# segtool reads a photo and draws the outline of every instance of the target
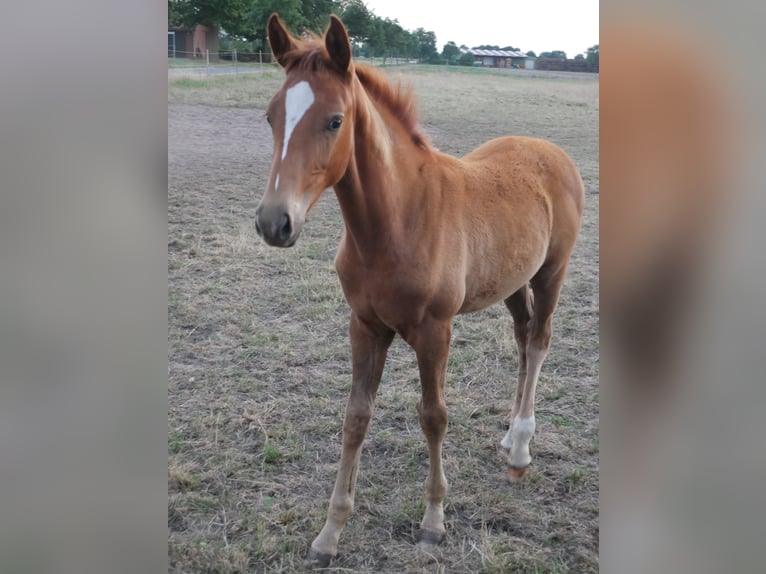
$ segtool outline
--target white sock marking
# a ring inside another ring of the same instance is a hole
[[[285,159],[290,139],[294,129],[314,102],[314,95],[309,83],[306,81],[301,81],[288,89],[286,93],[285,102],[285,128],[282,155],[282,160]]]
[[[511,427],[501,443],[506,448],[510,448],[510,453],[509,462],[513,467],[522,468],[528,466],[531,461],[531,457],[529,451],[529,444],[536,428],[534,414],[531,417],[527,418],[516,417],[512,423]]]

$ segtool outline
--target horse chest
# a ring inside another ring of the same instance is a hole
[[[415,272],[399,273],[390,268],[373,268],[348,264],[340,264],[336,263],[336,268],[346,299],[355,314],[373,320],[378,320],[400,332],[405,326],[419,323],[427,311],[437,311],[443,309],[448,313],[454,313],[454,297],[445,296],[443,285],[433,277]]]

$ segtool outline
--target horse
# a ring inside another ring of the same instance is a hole
[[[419,127],[412,90],[393,86],[381,72],[353,61],[348,33],[340,19],[333,14],[323,36],[293,37],[275,13],[266,25],[273,56],[285,72],[285,82],[268,104],[266,118],[273,132],[274,150],[266,190],[255,211],[256,232],[269,246],[290,247],[297,242],[308,213],[325,189],[334,189],[345,225],[334,263],[350,312],[349,330],[352,356],[352,382],[345,409],[340,463],[324,526],[309,548],[308,561],[325,567],[337,554],[340,535],[352,511],[362,443],[369,425],[387,353],[396,333],[414,349],[420,374],[421,397],[417,405],[418,420],[427,443],[429,466],[425,487],[425,511],[420,526],[418,544],[431,548],[445,537],[443,502],[448,487],[442,461],[442,445],[448,422],[444,391],[453,317],[503,301],[512,316],[519,357],[518,383],[507,432],[500,442],[510,481],[521,481],[531,461],[529,444],[535,430],[534,404],[537,380],[551,341],[551,320],[580,227],[584,201],[584,185],[575,164],[563,150],[548,141],[527,137],[505,137],[489,141],[459,160],[437,150]]]

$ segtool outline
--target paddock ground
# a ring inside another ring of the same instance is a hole
[[[281,83],[282,73],[269,68],[260,74],[220,78],[169,80],[168,131],[168,548],[170,572],[300,572],[309,543],[322,526],[339,456],[342,420],[351,367],[347,330],[348,310],[332,266],[343,223],[333,194],[325,194],[310,215],[297,246],[289,250],[267,248],[254,233],[253,214],[268,174],[273,142],[263,113],[268,100]],[[496,447],[506,429],[517,365],[511,318],[502,304],[455,320],[446,394],[450,419],[443,455],[450,489],[445,502],[447,539],[431,554],[415,547],[415,534],[422,515],[427,453],[414,408],[420,392],[414,353],[398,338],[391,349],[361,461],[354,513],[341,538],[340,553],[331,570],[354,572],[589,572],[598,571],[599,370],[598,307],[598,76],[544,76],[411,66],[389,69],[392,79],[415,84],[424,129],[439,149],[460,157],[490,138],[510,134],[540,136],[561,145],[573,158],[582,172],[587,194],[583,227],[554,320],[553,347],[542,371],[537,396],[537,431],[532,443],[533,463],[523,485],[509,485]]]

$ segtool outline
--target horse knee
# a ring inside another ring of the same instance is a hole
[[[370,409],[348,407],[346,413],[343,427],[344,437],[344,441],[347,446],[354,447],[361,445],[370,423],[372,413]]]
[[[435,438],[443,437],[446,429],[448,418],[446,405],[440,404],[425,406],[420,400],[417,406],[419,421],[422,429],[428,438],[434,437]]]
[[[533,347],[537,350],[545,353],[549,349],[552,336],[552,327],[550,318],[542,323],[534,323],[531,329],[531,332],[528,339],[528,348]]]

